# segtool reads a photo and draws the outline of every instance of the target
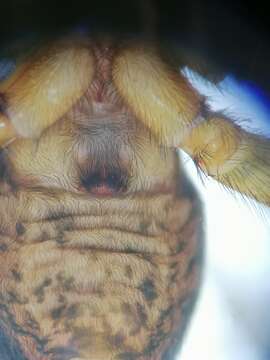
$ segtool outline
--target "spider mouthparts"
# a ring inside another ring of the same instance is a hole
[[[83,178],[81,183],[83,188],[89,193],[98,196],[112,196],[116,194],[120,193],[124,191],[126,182],[123,175],[121,171],[114,172],[102,173],[98,172],[94,172]]]

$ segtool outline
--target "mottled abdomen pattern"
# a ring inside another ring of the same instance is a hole
[[[1,324],[6,333],[15,338],[25,353],[27,359],[113,359],[173,359],[163,354],[173,352],[178,346],[194,303],[198,289],[201,257],[199,241],[201,236],[201,218],[196,198],[184,197],[174,198],[172,194],[156,194],[138,199],[108,200],[103,204],[65,196],[51,201],[51,208],[59,207],[59,202],[65,209],[59,217],[52,215],[52,210],[40,211],[39,218],[31,221],[26,220],[36,205],[40,210],[48,200],[39,195],[25,203],[23,217],[18,218],[16,223],[11,220],[10,230],[14,234],[1,234]],[[80,209],[79,214],[72,214],[74,208]],[[121,200],[125,206],[121,209]]]
[[[21,358],[29,360],[105,360],[113,359],[172,360],[180,344],[194,305],[200,283],[202,259],[202,213],[198,197],[183,172],[176,150],[163,147],[131,110],[119,94],[112,81],[110,67],[112,54],[106,44],[106,48],[94,47],[92,55],[94,66],[93,75],[85,92],[59,119],[33,138],[19,138],[1,151],[0,217],[0,330],[15,349],[9,360],[18,360],[18,350],[22,353]]]

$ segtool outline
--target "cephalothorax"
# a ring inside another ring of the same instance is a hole
[[[225,185],[268,205],[270,204],[269,179],[269,140],[246,131],[221,114],[211,113],[204,104],[204,100],[164,57],[157,47],[137,41],[94,40],[85,36],[64,38],[45,45],[29,56],[0,86],[1,107],[0,212],[0,327],[29,360],[172,359],[184,331],[199,288],[202,259],[202,213],[198,197],[186,178],[176,152],[178,146],[186,151],[205,174],[212,176]]]

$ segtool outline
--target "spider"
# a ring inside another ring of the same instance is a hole
[[[203,214],[197,193],[185,175],[176,149],[182,149],[192,158],[199,170],[229,188],[269,206],[270,196],[268,185],[270,170],[269,155],[270,139],[247,131],[223,113],[212,112],[205,104],[205,100],[169,60],[158,46],[138,39],[118,40],[108,37],[93,37],[85,35],[74,35],[47,42],[24,58],[14,71],[0,83],[1,110],[0,115],[0,198],[0,246],[1,286],[0,297],[1,329],[16,349],[28,360],[70,360],[141,359],[146,360],[173,359],[180,344],[198,295],[203,263]]]

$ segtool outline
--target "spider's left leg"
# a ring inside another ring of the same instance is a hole
[[[14,138],[19,137],[37,137],[46,128],[51,125],[67,112],[72,105],[83,95],[91,82],[94,72],[94,62],[89,43],[83,40],[74,40],[62,39],[44,46],[29,56],[27,60],[20,64],[13,74],[6,80],[0,83],[0,146],[4,145]]]

